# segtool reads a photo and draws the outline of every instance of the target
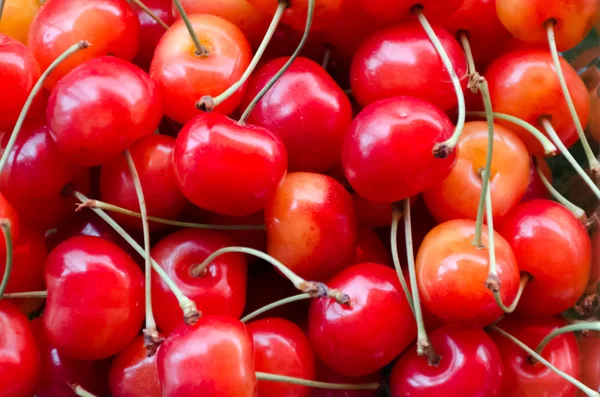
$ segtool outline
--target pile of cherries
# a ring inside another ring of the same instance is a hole
[[[600,1],[596,0],[19,0],[0,0],[0,397],[112,396],[117,397],[309,397],[426,396],[471,397],[600,396],[600,187],[600,161],[588,138],[600,142],[600,75],[596,66],[600,47],[590,49],[571,64],[560,56],[599,30]],[[552,173],[544,158],[557,155],[564,159],[578,182],[573,203],[552,185]],[[577,143],[584,153],[579,163],[568,150]]]

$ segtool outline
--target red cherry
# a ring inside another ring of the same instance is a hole
[[[380,381],[381,376],[378,372],[368,375],[360,377],[350,377],[339,374],[329,368],[319,360],[317,360],[317,379],[324,382],[350,384],[362,384]],[[329,389],[313,388],[310,397],[377,397],[377,390],[351,390]]]
[[[594,390],[600,390],[600,333],[596,332],[592,332],[587,335],[582,335],[577,338],[578,345],[581,362],[581,381],[587,386]],[[581,391],[579,395],[583,396],[585,395]]]
[[[288,57],[292,55],[296,48],[302,37],[303,33],[289,26],[283,24],[279,24],[274,34],[269,43],[264,55],[261,58],[261,62],[266,63],[280,57]],[[299,55],[319,63],[323,60],[326,49],[324,38],[321,32],[313,32],[311,31]]]
[[[192,326],[182,325],[169,335],[158,351],[157,358],[157,368],[163,397],[185,397],[200,396],[223,397],[252,397],[256,395],[257,383],[255,374],[252,342],[244,326],[240,321],[228,316],[205,316]]]
[[[256,371],[264,372],[311,380],[315,380],[315,358],[309,340],[299,327],[290,321],[279,318],[271,318],[252,322],[247,325],[247,330],[253,342],[255,367]],[[309,387],[277,382],[259,381],[257,395],[261,397],[308,397],[311,391]]]
[[[45,267],[45,277],[48,293],[44,317],[44,329],[49,340],[62,353],[71,358],[83,360],[92,360],[108,357],[117,353],[129,344],[140,330],[144,315],[144,297],[143,276],[139,268],[131,258],[115,244],[97,237],[84,236],[72,238],[60,244],[49,254]]]
[[[110,369],[108,381],[110,391],[113,396],[124,397],[161,397],[161,392],[156,365],[156,355],[148,356],[146,348],[144,346],[144,336],[139,336],[131,342],[131,344],[117,355],[113,360]]]
[[[523,202],[530,201],[536,199],[545,199],[549,197],[549,193],[547,188],[543,183],[536,170],[535,165],[531,161],[529,176],[529,184],[528,189],[525,194],[521,200]],[[552,184],[553,177],[552,176],[552,172],[549,167],[546,161],[539,157],[536,160],[540,167],[544,176]]]
[[[29,397],[35,394],[36,387],[41,373],[40,362],[35,339],[29,325],[27,317],[20,312],[18,308],[6,301],[0,301],[0,347],[0,397]]]
[[[332,20],[336,18],[340,10],[342,0],[315,0],[314,12],[312,20],[311,30],[317,31],[322,29],[329,24]],[[299,0],[290,2],[283,15],[282,22],[301,32],[305,30],[308,10],[308,0]],[[268,15],[274,15],[277,7],[277,2],[269,0],[248,0],[250,4]]]
[[[423,11],[430,22],[439,23],[446,20],[460,7],[464,0],[449,0],[445,1],[433,0],[362,0],[361,4],[367,12],[373,17],[380,20],[390,22],[396,22],[401,19],[409,18],[411,14],[410,12],[412,7],[419,5],[423,7]]]
[[[136,14],[126,0],[54,0],[44,5],[32,23],[29,32],[29,46],[44,71],[53,61],[69,47],[81,40],[87,40],[92,45],[85,51],[81,51],[71,56],[57,67],[44,83],[45,87],[52,89],[60,79],[77,66],[90,59],[106,55],[112,55],[129,61],[137,54],[140,31],[140,24]],[[126,92],[130,92],[130,88],[123,87],[123,82],[117,82],[116,87]],[[105,83],[107,89],[111,83]],[[97,111],[102,109],[98,106]]]
[[[199,39],[209,52],[206,56],[195,56],[196,49],[182,19],[175,22],[165,34],[157,46],[150,70],[150,75],[158,85],[166,116],[182,124],[201,112],[196,107],[196,102],[203,96],[208,95],[216,97],[228,88],[241,77],[251,60],[251,48],[243,34],[237,27],[227,20],[211,15],[199,14],[188,17]],[[230,114],[239,105],[243,92],[243,87],[213,110],[225,114]]]
[[[41,75],[40,68],[35,58],[28,48],[23,44],[3,34],[0,34],[0,84],[3,88],[0,97],[0,107],[2,111],[0,114],[0,131],[6,132],[10,132],[15,124],[23,106],[33,87]],[[43,113],[43,102],[40,97],[35,99],[33,106],[28,113],[30,116],[36,116]],[[8,17],[5,13],[3,21]]]
[[[531,364],[527,353],[508,339],[493,331],[491,335],[498,347],[504,362],[504,379],[500,396],[529,396],[546,395],[556,397],[570,397],[575,396],[577,388],[552,371],[541,363]],[[512,316],[504,319],[497,326],[512,335],[533,349],[551,332],[567,324],[561,319],[549,317],[536,319],[520,318]],[[575,335],[568,333],[554,338],[543,350],[542,356],[560,370],[575,378],[579,378],[580,368],[579,357]]]
[[[571,212],[561,205],[549,200],[534,200],[519,205],[505,217],[498,231],[511,246],[521,271],[529,273],[533,277],[525,289],[516,310],[530,315],[547,316],[558,314],[574,305],[585,291],[589,278],[591,266],[591,241],[585,228]]]
[[[131,5],[137,14],[140,24],[140,37],[139,48],[133,62],[145,70],[149,69],[156,48],[159,41],[167,30],[157,22],[144,11],[132,2]],[[174,20],[173,14],[171,10],[172,0],[144,0],[143,4],[147,7],[159,18],[166,24],[170,26]]]
[[[341,184],[333,179],[324,175],[309,173],[291,173],[285,179],[272,200],[265,209],[265,222],[267,230],[267,253],[279,260],[301,277],[314,280],[323,280],[341,270],[354,255],[357,237],[357,224],[350,196]]]
[[[365,198],[354,192],[352,195],[355,210],[358,221],[361,226],[379,227],[390,226],[392,219],[392,205],[389,203],[372,201]]]
[[[197,116],[184,126],[176,140],[173,156],[175,173],[179,187],[188,200],[202,208],[225,215],[236,216],[250,215],[264,208],[268,198],[273,195],[285,175],[287,166],[287,154],[282,142],[269,131],[261,127],[238,125],[232,120],[217,113],[206,113]]]
[[[484,396],[488,397],[499,396],[503,381],[503,366],[502,357],[492,339],[483,330],[474,328],[461,328],[446,326],[429,333],[430,342],[436,353],[442,357],[438,367],[429,365],[426,358],[417,356],[416,349],[410,349],[402,355],[399,361],[394,367],[391,377],[392,397],[411,396],[429,396],[442,395],[450,397],[477,397]]]
[[[267,128],[280,138],[285,145],[289,156],[289,171],[299,171],[322,172],[339,163],[343,137],[352,120],[352,111],[348,97],[320,65],[306,58],[298,57],[259,102],[247,119],[248,123]],[[289,58],[278,58],[267,63],[260,68],[249,82],[241,106],[245,108],[274,75],[280,70]]]
[[[359,227],[358,232],[358,237],[357,241],[356,252],[353,263],[355,264],[364,263],[368,263],[391,264],[390,256],[376,232],[372,229],[364,227]]]
[[[152,248],[152,256],[178,286],[186,296],[195,302],[198,308],[204,315],[223,314],[238,318],[243,312],[246,293],[247,267],[244,256],[237,253],[232,253],[220,256],[212,262],[207,269],[207,274],[197,277],[193,277],[190,271],[193,266],[202,263],[210,254],[221,248],[234,245],[233,241],[226,236],[217,232],[202,230],[185,229],[174,233],[163,239]],[[153,309],[157,324],[162,331],[169,333],[183,321],[177,300],[169,288],[154,271],[152,277],[152,291]]]
[[[329,298],[314,299],[309,310],[309,336],[314,350],[325,364],[338,373],[349,376],[367,375],[383,367],[404,350],[416,336],[416,329],[413,315],[401,287],[396,272],[388,267],[376,264],[358,264],[344,270],[328,281],[328,286],[339,290],[349,295],[351,299],[351,306],[344,306]]]
[[[135,142],[129,149],[132,158],[139,176],[145,200],[148,215],[168,219],[177,219],[187,206],[187,201],[180,191],[175,178],[172,159],[175,139],[165,135],[152,134],[144,137]],[[139,203],[130,170],[125,156],[118,156],[102,166],[100,174],[100,192],[103,201],[140,213]],[[113,213],[112,217],[121,225],[133,228],[142,229],[142,223],[140,219]],[[165,226],[155,223],[151,223],[151,228],[156,229]]]
[[[353,57],[351,69],[351,83],[353,95],[362,107],[379,100],[404,95],[416,97],[432,103],[443,110],[454,109],[457,105],[457,96],[451,80],[436,50],[421,25],[416,21],[379,31],[362,42]],[[465,85],[467,80],[467,68],[466,59],[461,47],[453,36],[444,29],[436,27],[434,30],[447,53],[457,74]]]
[[[20,219],[15,209],[2,193],[0,193],[0,219],[6,220],[9,222],[11,235],[13,242],[18,241],[20,233]],[[3,253],[6,251],[6,245],[5,240],[3,234],[1,239],[0,237],[0,252]]]
[[[354,120],[345,138],[342,153],[342,160],[346,176],[349,182],[356,192],[368,200],[391,203],[417,194],[440,183],[450,173],[456,155],[454,150],[446,159],[435,158],[432,153],[434,145],[449,138],[454,128],[451,121],[440,109],[425,101],[411,97],[396,97],[373,103],[362,110]]]

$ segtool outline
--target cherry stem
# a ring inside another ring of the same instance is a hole
[[[544,160],[534,157],[534,162],[536,171],[538,176],[546,188],[552,196],[555,199],[569,210],[578,219],[585,224],[587,221],[587,217],[585,211],[570,201],[559,192],[549,181],[544,174],[540,167],[540,162]]]
[[[205,275],[208,271],[208,267],[218,256],[229,253],[241,253],[255,256],[271,264],[279,270],[285,277],[289,279],[298,290],[310,294],[311,297],[327,297],[335,299],[339,303],[345,305],[350,305],[350,297],[342,292],[328,287],[324,283],[313,281],[307,281],[295,273],[275,258],[261,251],[252,248],[235,246],[221,248],[217,250],[210,255],[200,264],[194,265],[190,268],[190,274],[194,277],[200,277]]]
[[[554,30],[555,24],[555,20],[551,20],[546,23],[547,36],[551,54],[563,95],[567,103],[568,108],[576,128],[578,135],[583,147],[591,172],[597,179],[600,178],[600,162],[595,156],[585,135],[584,130],[578,115],[570,93],[565,79],[560,61],[560,58],[557,50]]]
[[[268,311],[281,306],[294,302],[298,301],[312,298],[311,294],[305,293],[300,294],[284,298],[264,306],[252,312],[244,317],[239,321],[245,323]]]
[[[3,12],[5,1],[6,0],[0,0],[0,22],[2,19]]]
[[[180,227],[187,228],[202,229],[225,230],[265,230],[265,225],[216,225],[196,223],[176,221],[151,216],[147,216],[148,220],[157,223]],[[78,210],[85,208],[95,208],[123,214],[131,217],[142,218],[140,213],[97,200],[92,199],[78,205]]]
[[[202,45],[183,7],[181,4],[180,0],[173,0],[174,3],[178,10],[179,14],[180,14],[196,48],[195,55],[199,57],[202,56],[208,56],[209,54],[208,50]]]
[[[594,322],[582,322],[565,326],[554,330],[545,337],[538,345],[536,349],[537,354],[541,355],[543,350],[552,340],[554,338],[560,335],[573,332],[586,331],[600,331],[600,322],[596,321]]]
[[[308,4],[307,17],[304,31],[300,41],[295,50],[284,65],[281,68],[267,83],[252,100],[241,116],[238,122],[239,125],[244,125],[246,120],[252,112],[256,105],[268,91],[285,72],[298,56],[303,48],[306,41],[307,41],[312,23],[315,5],[315,0],[308,0]]]
[[[539,130],[535,127],[529,123],[523,120],[513,116],[506,114],[495,112],[493,112],[494,119],[504,120],[512,123],[521,127],[529,132],[537,139],[544,149],[544,153],[548,156],[553,156],[557,154],[557,149],[555,145]],[[467,112],[468,116],[482,117],[486,117],[486,113],[478,111],[471,111]]]
[[[13,262],[13,249],[11,227],[11,222],[7,219],[0,219],[0,227],[2,230],[4,236],[6,248],[6,258],[4,274],[2,280],[0,284],[0,300],[3,296],[8,284],[12,270]]]
[[[197,309],[195,303],[183,294],[179,287],[174,283],[158,263],[152,258],[150,258],[152,267],[157,273],[173,293],[183,311],[186,324],[194,324],[199,318],[201,314]],[[145,258],[145,251],[120,225],[105,212],[101,209],[92,207],[91,209],[106,222],[122,237],[131,245],[138,254]],[[89,200],[85,195],[77,191],[73,191],[72,193],[74,197],[83,203]]]
[[[80,50],[90,47],[89,41],[80,41],[70,47],[53,61],[37,81],[24,104],[17,120],[11,134],[10,138],[0,159],[0,175],[5,166],[20,131],[33,101],[43,86],[43,84],[47,78],[52,72],[57,67],[67,58]]]
[[[47,291],[34,291],[32,292],[23,292],[9,293],[5,293],[2,297],[2,299],[20,299],[41,298],[46,298],[47,296]]]
[[[334,383],[322,382],[304,379],[281,375],[261,372],[255,372],[257,380],[270,381],[293,384],[316,388],[346,390],[379,390],[380,384],[376,382],[372,383],[358,384],[350,384]]]
[[[415,310],[412,295],[409,289],[403,274],[399,258],[397,243],[397,233],[400,219],[403,215],[403,212],[395,204],[393,207],[391,229],[390,238],[392,257],[395,269],[406,297],[411,310],[415,316]]]
[[[225,91],[216,97],[213,97],[209,95],[202,97],[196,104],[197,108],[204,111],[212,111],[217,106],[226,100],[232,95],[237,92],[248,79],[257,66],[273,36],[277,28],[286,9],[288,8],[289,4],[287,0],[279,0],[276,11],[261,43],[248,66],[239,80],[234,83]]]
[[[467,32],[463,31],[459,31],[459,38],[465,54],[467,62],[469,78],[468,87],[475,95],[479,89],[479,78],[482,78],[476,70],[476,66],[474,60],[468,37]]]
[[[169,26],[149,8],[140,0],[129,0],[130,2],[134,4],[143,11],[161,26],[166,30],[169,29]]]
[[[434,156],[438,158],[446,158],[454,149],[460,137],[465,123],[466,111],[465,99],[460,80],[448,55],[442,44],[427,19],[423,12],[423,7],[419,5],[411,7],[411,12],[416,15],[419,21],[426,33],[429,39],[435,48],[444,66],[448,72],[455,90],[458,102],[458,119],[456,127],[451,137],[447,140],[436,144],[433,149]]]
[[[512,335],[495,325],[490,325],[489,329],[497,332],[508,339],[526,352],[532,357],[564,379],[575,386],[589,397],[600,397],[599,393],[593,390],[576,379],[560,370],[553,365],[532,349]]]
[[[89,392],[79,385],[77,384],[69,384],[73,391],[77,396],[84,397],[96,397],[95,395]]]
[[[331,45],[327,44],[325,44],[325,49],[322,63],[321,65],[324,70],[327,70],[328,67],[330,62],[332,49]]]
[[[580,175],[596,196],[600,199],[600,190],[593,181],[580,166],[572,155],[562,142],[559,137],[552,125],[550,121],[547,117],[542,117],[540,120],[546,132],[555,145],[560,151],[567,160],[573,167],[576,172]]]

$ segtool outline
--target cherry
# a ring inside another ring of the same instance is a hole
[[[267,230],[267,253],[276,258],[301,277],[316,280],[323,280],[344,268],[355,253],[357,234],[357,224],[350,196],[340,183],[329,177],[318,174],[297,172],[288,174],[283,183],[265,209],[265,222]]]
[[[30,328],[28,319],[17,307],[5,301],[0,301],[0,397],[28,397],[34,395],[41,372],[38,350],[34,336]]]
[[[20,219],[15,209],[2,193],[0,193],[0,219],[9,221],[11,231],[11,235],[13,242],[18,241],[19,239],[21,224]],[[0,240],[0,253],[6,253],[6,244],[3,236]]]
[[[200,112],[196,107],[196,103],[203,95],[218,96],[241,77],[251,60],[251,48],[240,29],[227,20],[211,15],[193,15],[189,18],[194,30],[207,50],[209,55],[195,55],[196,49],[182,19],[176,21],[165,34],[157,46],[150,70],[150,76],[158,85],[166,116],[178,122],[184,124]],[[239,105],[243,92],[243,88],[215,108],[216,113],[230,114]]]
[[[194,326],[182,325],[172,332],[158,351],[156,364],[163,397],[207,396],[222,397],[250,397],[256,395],[257,383],[255,374],[252,342],[244,326],[240,321],[228,316],[203,316]]]
[[[546,50],[525,49],[510,52],[498,58],[491,63],[485,74],[489,87],[491,99],[495,112],[510,114],[528,122],[540,128],[539,118],[544,117],[549,117],[555,130],[566,147],[572,146],[578,139],[576,130],[566,102],[562,93],[550,53]],[[586,87],[577,73],[565,60],[561,58],[561,66],[573,100],[582,125],[586,125],[590,109],[590,105]],[[511,123],[498,121],[516,133],[524,142],[532,154],[542,156],[544,152],[538,140],[525,130]],[[556,98],[551,101],[547,98]]]
[[[530,201],[536,199],[543,199],[548,198],[549,194],[548,189],[546,188],[537,172],[535,164],[532,162],[530,167],[529,178],[529,185],[527,190],[521,201],[522,202]],[[552,173],[546,161],[542,158],[537,157],[536,160],[539,165],[541,169],[543,174],[550,183],[552,183]]]
[[[339,374],[333,371],[319,360],[317,358],[317,378],[319,381],[336,383],[351,384],[362,384],[379,381],[381,377],[378,372],[364,376],[358,377],[350,377]],[[377,390],[352,390],[330,389],[313,388],[310,397],[377,397]]]
[[[290,57],[301,40],[303,33],[288,26],[283,24],[279,24],[261,60],[262,63],[266,63],[280,57]],[[325,56],[326,48],[326,44],[324,40],[323,33],[318,31],[316,32],[311,31],[299,55],[317,62],[321,62]]]
[[[279,318],[270,318],[252,322],[247,325],[247,331],[253,341],[255,370],[265,372],[311,380],[315,379],[315,358],[309,340],[299,327],[290,321]],[[258,382],[257,397],[277,397],[281,396],[292,397],[308,397],[311,391],[308,387],[276,382],[262,381]]]
[[[436,158],[431,154],[435,144],[447,140],[452,134],[453,126],[449,118],[436,106],[417,98],[403,96],[386,99],[370,104],[357,115],[346,134],[342,151],[342,160],[346,176],[349,182],[356,192],[368,200],[391,203],[414,195],[439,184],[450,172],[455,160],[455,150],[444,159]]]
[[[442,22],[450,17],[452,13],[459,9],[464,0],[450,0],[441,2],[438,0],[384,0],[364,0],[361,4],[367,12],[373,17],[382,21],[393,22],[410,17],[411,8],[419,5],[423,7],[424,12],[430,21],[436,23]]]
[[[480,329],[445,326],[429,333],[430,342],[436,353],[442,357],[439,366],[430,366],[426,358],[418,356],[415,349],[410,349],[404,353],[394,367],[391,377],[391,388],[393,397],[407,396],[425,396],[440,395],[461,397],[500,396],[500,392],[503,382],[503,365],[502,356],[490,336]]]
[[[503,313],[496,303],[491,292],[485,285],[488,274],[489,261],[487,249],[481,249],[473,245],[475,233],[475,222],[470,220],[453,220],[439,225],[429,232],[420,246],[416,260],[417,277],[421,301],[425,308],[444,322],[465,325],[480,326],[488,324],[499,318]],[[499,235],[494,234],[498,278],[502,281],[501,296],[503,302],[513,302],[519,288],[519,269],[514,255],[508,242]],[[482,235],[483,246],[488,246],[488,234],[484,227]]]
[[[138,51],[140,24],[136,14],[126,0],[54,0],[44,5],[32,23],[29,32],[29,45],[43,71],[61,54],[70,46],[81,40],[88,40],[92,46],[86,51],[78,53],[70,57],[56,68],[44,83],[45,87],[52,89],[60,79],[77,66],[90,59],[106,55],[112,55],[127,60],[132,60]],[[132,89],[124,89],[122,82],[115,84],[126,92]],[[110,83],[105,82],[106,87],[111,87]],[[95,109],[100,112],[101,107]]]
[[[426,33],[417,21],[381,30],[364,40],[353,56],[351,70],[351,83],[353,95],[362,107],[379,100],[404,95],[416,97],[429,102],[444,110],[449,110],[457,107],[457,98],[453,84],[435,48]],[[457,74],[466,86],[467,64],[461,47],[453,36],[444,29],[435,27],[434,30],[447,53]]]
[[[372,229],[364,227],[358,227],[358,236],[356,248],[356,252],[353,263],[356,264],[373,262],[371,263],[387,264],[391,263],[390,257],[384,245],[375,231]]]
[[[203,230],[184,229],[167,236],[153,247],[151,255],[188,298],[194,301],[199,309],[204,315],[225,314],[237,318],[243,313],[246,293],[247,267],[243,254],[232,253],[220,256],[210,264],[205,275],[194,277],[189,273],[193,266],[203,262],[209,255],[218,249],[234,245],[233,241],[225,235],[213,231]],[[153,310],[159,329],[168,333],[177,327],[182,321],[179,305],[177,300],[169,288],[154,271],[152,277],[152,292]]]
[[[352,301],[349,306],[340,305],[332,299],[324,298],[313,300],[309,313],[309,335],[313,348],[321,360],[334,371],[347,376],[359,376],[369,374],[383,367],[406,348],[416,336],[416,328],[412,313],[395,271],[388,267],[376,264],[358,264],[344,270],[328,281],[328,286],[339,290],[349,295]]]
[[[530,274],[533,278],[524,291],[517,310],[530,315],[547,316],[558,314],[574,305],[586,289],[590,273],[591,263],[591,241],[584,226],[571,212],[559,204],[549,200],[534,200],[519,205],[505,217],[498,231],[511,246],[521,270]]]
[[[174,170],[179,187],[187,199],[202,208],[225,215],[236,216],[250,215],[264,208],[267,200],[273,195],[285,175],[287,166],[287,154],[282,141],[265,128],[237,124],[232,120],[218,113],[205,113],[195,117],[186,124],[177,137],[173,154]]]
[[[504,362],[505,373],[502,387],[501,396],[525,396],[548,395],[559,397],[574,396],[576,391],[575,387],[545,366],[540,363],[532,364],[526,352],[497,332],[493,332],[491,335],[498,347]],[[564,321],[557,318],[548,317],[534,319],[520,318],[512,316],[500,321],[498,327],[514,336],[534,350],[537,345],[547,334],[565,325]],[[573,334],[563,334],[553,339],[543,350],[542,356],[560,370],[578,379],[580,371],[579,357],[576,340]]]
[[[0,114],[0,132],[10,132],[15,124],[23,106],[33,87],[41,75],[40,68],[35,58],[29,49],[23,44],[14,39],[0,33],[0,84],[3,88],[2,94],[0,94],[0,106],[3,110]],[[33,103],[29,113],[33,118],[43,113],[43,99],[40,94]],[[8,18],[5,11],[2,23]]]
[[[337,17],[343,0],[315,0],[314,14],[312,20],[311,30],[321,30]],[[305,30],[309,4],[309,0],[295,0],[290,2],[283,15],[282,22],[290,26],[296,30],[301,31]],[[277,7],[277,2],[269,0],[248,0],[250,4],[268,15],[273,15]]]
[[[136,12],[140,23],[140,37],[139,48],[133,62],[145,70],[149,69],[156,48],[159,41],[165,33],[165,28],[162,26],[147,13],[132,2],[131,5]],[[147,7],[160,19],[169,26],[173,23],[174,19],[171,9],[172,0],[144,0],[143,4]]]
[[[560,0],[496,0],[496,7],[498,16],[506,28],[518,39],[537,45],[543,45],[547,43],[547,31],[545,25],[548,21],[554,21],[558,51],[564,51],[569,50],[582,41],[592,28],[598,17],[598,2],[594,0],[578,0],[567,2]]]
[[[176,139],[165,135],[152,134],[144,137],[135,142],[129,149],[140,179],[148,215],[168,219],[177,219],[183,212],[187,205],[187,201],[179,189],[175,177],[172,159]],[[127,161],[124,156],[118,156],[102,166],[100,176],[100,192],[103,201],[136,212],[140,212],[139,203]],[[142,223],[140,219],[114,213],[113,218],[118,221],[121,225],[133,228],[142,229]],[[164,225],[151,222],[151,228],[157,229]]]
[[[481,170],[485,168],[488,149],[488,127],[485,121],[475,121],[466,123],[457,145],[458,149],[457,160],[450,174],[439,184],[424,192],[423,196],[432,215],[440,223],[454,219],[476,219],[483,181],[480,175]],[[490,174],[490,186],[493,204],[494,220],[498,220],[518,204],[527,190],[529,183],[529,173],[531,161],[526,147],[520,139],[510,130],[494,123],[492,159]]]
[[[289,171],[323,172],[340,162],[340,153],[344,135],[352,120],[351,105],[346,95],[321,66],[306,58],[300,57],[295,59],[291,65],[259,102],[247,119],[248,123],[267,128],[280,138],[285,145],[289,156]],[[245,108],[274,75],[279,71],[289,58],[278,58],[267,63],[257,70],[249,82],[241,105]]]
[[[581,382],[595,390],[600,390],[600,333],[596,332],[592,332],[587,335],[582,335],[577,338],[578,347],[581,363]],[[583,396],[585,394],[579,393]]]
[[[2,18],[0,21],[0,33],[11,37],[27,45],[30,24],[38,13],[41,5],[38,0],[5,0],[3,7]]]
[[[148,356],[146,348],[144,346],[144,336],[139,336],[130,343],[130,345],[120,352],[112,361],[108,378],[108,384],[112,395],[120,397],[161,397],[161,392],[156,365],[156,355]]]
[[[358,221],[361,226],[380,227],[388,226],[391,224],[392,216],[392,205],[389,203],[384,203],[372,201],[365,198],[354,192],[352,195],[355,210]]]
[[[97,237],[82,236],[72,238],[58,245],[49,255],[45,267],[45,277],[48,293],[44,317],[44,328],[49,341],[62,353],[71,358],[82,360],[93,360],[108,357],[119,352],[131,342],[140,329],[144,316],[143,301],[144,297],[143,276],[139,268],[133,260],[115,244]]]

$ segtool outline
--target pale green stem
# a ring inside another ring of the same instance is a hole
[[[600,331],[600,322],[596,321],[594,322],[584,322],[568,325],[554,330],[545,337],[538,345],[536,349],[537,354],[541,355],[544,348],[556,337],[567,333],[583,331]]]
[[[247,315],[241,319],[241,323],[245,323],[268,311],[281,306],[294,302],[298,301],[312,298],[311,294],[305,293],[300,294],[288,297],[282,299],[269,304],[258,309]]]
[[[149,16],[166,30],[170,27],[159,17],[149,8],[140,0],[128,0],[132,3],[133,3],[139,8],[143,11]]]
[[[390,233],[392,257],[395,269],[408,303],[414,316],[415,312],[414,305],[412,295],[409,289],[403,274],[399,258],[397,243],[397,233],[399,221],[403,214],[396,206],[394,206],[392,214],[391,233]]]
[[[0,284],[0,300],[3,296],[8,284],[12,270],[13,262],[13,246],[11,229],[11,225],[9,219],[2,219],[0,222],[0,227],[2,230],[4,237],[6,249],[6,258],[4,274],[2,280]]]
[[[379,383],[353,384],[329,383],[310,380],[281,375],[260,372],[256,372],[256,376],[257,380],[279,382],[300,385],[316,388],[344,390],[375,390],[379,389],[380,385]]]
[[[42,298],[46,298],[47,296],[47,291],[34,291],[32,292],[22,292],[10,293],[6,293],[1,297],[4,299],[21,299]]]
[[[182,5],[181,4],[180,0],[173,0],[176,7],[189,33],[196,48],[195,52],[196,56],[205,56],[209,55],[208,51],[201,43]]]

